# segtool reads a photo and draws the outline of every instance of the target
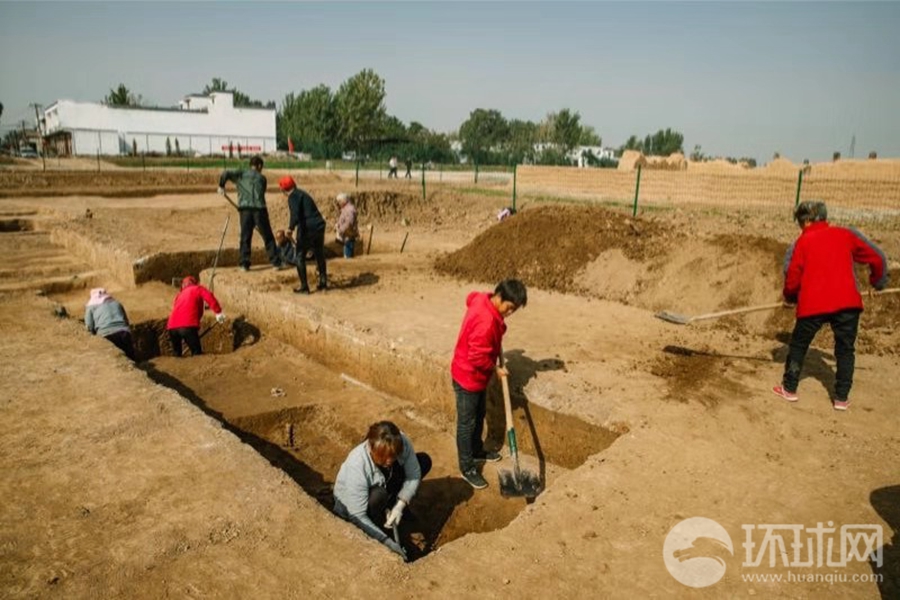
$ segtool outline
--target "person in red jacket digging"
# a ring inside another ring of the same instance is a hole
[[[527,290],[523,283],[515,279],[508,279],[499,283],[494,292],[471,292],[466,299],[467,308],[458,337],[451,366],[452,383],[456,398],[457,416],[457,444],[459,467],[463,477],[474,489],[487,488],[487,482],[476,468],[476,461],[499,461],[499,453],[484,450],[482,436],[486,411],[486,390],[492,375],[503,368],[497,365],[500,354],[502,338],[506,330],[505,319],[527,304]]]
[[[877,291],[885,288],[888,278],[886,258],[880,249],[854,229],[830,226],[827,220],[827,208],[823,202],[805,200],[796,207],[795,218],[802,231],[799,237],[789,249],[785,261],[785,278],[783,293],[786,304],[796,304],[796,322],[791,339],[782,384],[773,388],[773,392],[789,402],[795,402],[799,399],[796,393],[805,356],[814,336],[826,322],[831,326],[835,341],[836,374],[832,401],[834,410],[847,410],[849,403],[849,394],[853,380],[855,361],[855,345],[860,315],[863,309],[862,297],[857,287],[854,263],[866,264],[869,268],[869,282]]]
[[[187,276],[182,281],[181,290],[174,300],[173,308],[167,323],[167,328],[175,356],[179,358],[182,354],[182,342],[186,343],[193,356],[202,354],[199,332],[200,323],[204,310],[204,304],[208,305],[215,315],[217,323],[224,323],[225,316],[217,299],[208,289],[198,283],[194,276]]]

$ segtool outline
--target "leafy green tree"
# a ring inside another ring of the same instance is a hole
[[[213,92],[231,92],[233,95],[233,103],[236,108],[270,108],[274,109],[276,106],[274,101],[269,101],[265,103],[259,100],[252,99],[247,95],[235,88],[229,88],[226,80],[220,78],[214,77],[211,82],[204,87],[203,93],[207,95]]]
[[[534,162],[535,158],[534,145],[538,142],[539,126],[535,122],[514,119],[508,122],[508,134],[506,140],[503,145],[504,157],[504,162],[508,164],[520,164],[526,162]]]
[[[645,155],[667,156],[673,153],[683,153],[683,134],[670,128],[663,130],[659,130],[654,134],[647,134],[641,142],[634,136],[629,137],[624,146],[620,148],[620,152],[624,150],[636,150],[640,151]]]
[[[462,144],[463,153],[477,165],[486,163],[490,155],[491,150],[502,141],[508,139],[509,131],[508,124],[500,112],[494,109],[484,109],[478,108],[471,112],[469,118],[460,126],[459,137]]]
[[[413,121],[406,130],[406,135],[409,142],[406,155],[417,163],[429,162],[440,163],[453,161],[453,157],[448,136],[428,129],[421,123]]]
[[[167,137],[165,146],[166,148],[166,154],[167,156],[171,156],[172,152],[172,145],[171,141],[169,137]]]
[[[580,114],[565,108],[554,115],[551,139],[553,143],[560,147],[564,154],[572,150],[578,143],[581,137],[582,129],[580,122]]]
[[[134,107],[141,106],[142,102],[142,96],[135,94],[131,91],[121,82],[116,89],[110,89],[109,93],[104,99],[104,103],[110,106],[115,106]]]
[[[336,111],[339,125],[339,137],[345,147],[360,151],[367,148],[379,138],[385,125],[386,113],[384,102],[385,92],[384,80],[371,69],[365,69],[347,80],[340,87],[335,96]]]
[[[578,145],[587,146],[602,146],[602,139],[592,126],[586,125],[581,128],[581,135],[578,141]]]
[[[696,144],[690,156],[690,160],[695,162],[699,162],[705,160],[706,158],[705,154],[703,153],[702,148],[700,144]]]
[[[335,99],[329,87],[322,84],[309,90],[303,90],[297,95],[290,93],[285,98],[277,119],[279,144],[286,148],[289,136],[295,147],[310,152],[315,158],[332,158],[340,154],[337,142],[338,128]]]
[[[2,118],[3,109],[3,105],[1,101],[0,103],[0,118]]]
[[[623,146],[619,150],[619,154],[625,150],[634,150],[641,151],[642,144],[635,135],[631,135],[627,140]]]
[[[666,156],[678,152],[683,153],[683,134],[668,128],[664,130],[660,130],[651,136],[647,136],[643,150],[645,155]]]
[[[177,156],[181,156],[181,151],[179,139],[176,136],[174,145],[175,147],[175,153]]]

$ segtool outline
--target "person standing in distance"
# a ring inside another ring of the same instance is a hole
[[[230,181],[234,183],[238,192],[238,207],[240,218],[240,266],[242,271],[248,271],[251,264],[251,245],[254,227],[258,229],[265,245],[269,260],[273,267],[279,270],[284,268],[279,258],[269,218],[265,197],[268,182],[262,173],[264,163],[262,158],[256,154],[249,161],[250,169],[224,170],[219,181],[218,193],[224,196],[226,183]]]
[[[327,276],[324,243],[326,224],[313,198],[305,191],[297,187],[293,178],[287,175],[279,180],[279,187],[287,200],[290,213],[289,232],[297,231],[297,268],[301,286],[293,290],[296,294],[310,294],[306,266],[306,254],[310,249],[314,253],[319,276],[317,290],[321,291],[327,289]]]
[[[832,400],[834,410],[845,411],[848,407],[855,366],[855,344],[863,302],[857,286],[854,262],[869,266],[869,282],[877,291],[885,288],[888,278],[887,261],[882,251],[855,229],[831,226],[827,221],[827,207],[822,201],[804,201],[797,206],[794,216],[802,231],[799,237],[788,250],[785,260],[785,277],[783,296],[786,304],[796,305],[796,322],[791,338],[782,383],[772,389],[775,394],[790,402],[798,401],[797,390],[804,360],[810,344],[821,327],[828,322],[834,335],[836,366],[835,384]]]
[[[355,253],[355,242],[359,235],[357,210],[346,193],[339,193],[336,198],[336,203],[340,212],[338,220],[335,227],[337,241],[343,244],[343,254],[344,258],[352,258]]]
[[[502,338],[506,331],[505,319],[527,304],[527,289],[520,280],[508,279],[499,283],[493,292],[471,292],[466,299],[467,309],[461,325],[451,366],[452,383],[456,399],[457,415],[457,444],[459,467],[463,477],[474,489],[487,488],[487,482],[476,468],[476,461],[500,461],[500,454],[484,450],[482,437],[486,408],[486,390],[493,373],[506,374],[505,369],[497,364],[501,349]]]

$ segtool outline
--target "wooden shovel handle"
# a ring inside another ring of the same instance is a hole
[[[776,309],[785,306],[783,302],[747,307],[723,311],[696,316],[690,318],[691,322],[703,320],[713,319],[725,316],[759,311]]]

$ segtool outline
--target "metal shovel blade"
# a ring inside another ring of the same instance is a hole
[[[498,472],[500,490],[502,497],[517,497],[534,498],[542,492],[543,486],[539,477],[535,474],[526,470],[502,470]]]
[[[685,325],[691,322],[691,317],[689,317],[675,313],[667,311],[662,311],[655,314],[655,317],[665,321],[681,325]]]

